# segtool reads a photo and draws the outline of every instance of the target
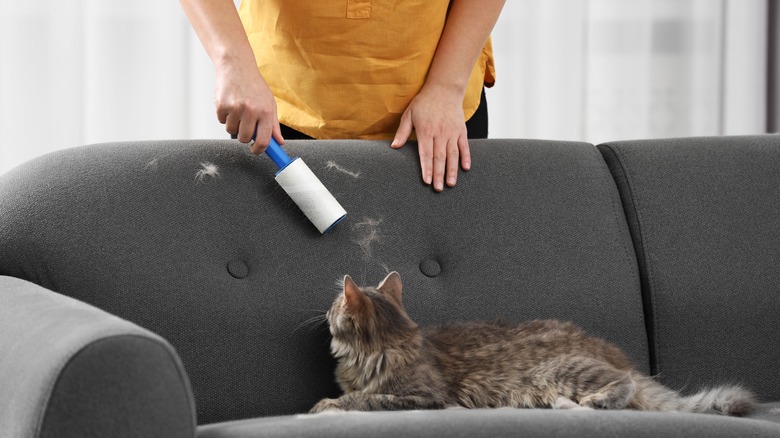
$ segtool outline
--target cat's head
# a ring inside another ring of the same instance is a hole
[[[349,275],[345,276],[343,282],[343,291],[336,299],[326,315],[335,344],[348,345],[353,348],[383,348],[387,344],[407,337],[417,330],[417,325],[410,320],[402,304],[402,285],[400,275],[396,272],[392,272],[376,287],[358,287]]]

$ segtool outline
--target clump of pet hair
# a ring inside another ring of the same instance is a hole
[[[339,165],[335,162],[331,160],[326,162],[326,168],[329,170],[335,170],[345,174],[353,178],[358,179],[361,173],[359,171],[357,172],[348,170]]]
[[[218,166],[208,161],[200,162],[201,169],[198,170],[195,175],[195,180],[199,183],[203,182],[208,177],[213,178],[220,178]]]
[[[382,223],[382,219],[369,218],[367,217],[361,221],[356,223],[352,226],[353,231],[357,236],[352,240],[360,247],[366,258],[371,258],[372,254],[372,248],[374,244],[380,242],[382,238],[379,227]]]

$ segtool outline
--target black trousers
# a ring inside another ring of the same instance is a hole
[[[483,88],[480,101],[478,108],[474,114],[466,123],[467,130],[469,139],[487,138],[488,134],[488,111],[484,87]],[[282,138],[292,140],[304,139],[308,140],[313,138],[285,125],[281,125]]]

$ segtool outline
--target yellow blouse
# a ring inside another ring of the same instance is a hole
[[[412,99],[423,86],[445,23],[450,0],[243,0],[238,10],[255,55],[259,70],[274,93],[280,122],[315,138],[324,139],[349,138],[372,139],[393,139],[402,114]],[[478,107],[483,84],[492,85],[495,76],[491,40],[487,41],[471,75],[463,103],[464,119],[470,118]]]

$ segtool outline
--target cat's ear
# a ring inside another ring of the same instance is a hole
[[[393,271],[387,275],[377,288],[381,293],[395,300],[400,306],[402,303],[402,284],[399,272]]]
[[[362,292],[349,275],[345,275],[343,283],[344,285],[344,304],[348,309],[353,310],[357,309],[361,307],[365,298]]]

